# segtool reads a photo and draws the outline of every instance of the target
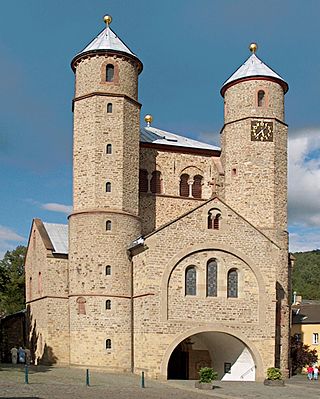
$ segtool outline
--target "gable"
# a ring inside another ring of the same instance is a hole
[[[241,232],[252,238],[257,235],[257,236],[261,242],[267,241],[275,246],[279,248],[277,244],[235,211],[220,199],[218,197],[214,197],[190,211],[162,226],[145,237],[146,243],[149,238],[159,234],[163,236],[163,231],[180,229],[185,230],[191,234],[194,230],[195,226],[201,236],[206,235],[208,239],[217,239],[228,233],[229,239],[232,236],[238,237]],[[218,230],[211,229],[208,232],[208,215],[210,211],[216,209],[221,212],[221,228]]]

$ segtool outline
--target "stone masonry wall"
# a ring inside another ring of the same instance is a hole
[[[224,101],[225,105],[224,112],[224,124],[244,118],[250,117],[269,118],[276,118],[284,122],[284,95],[282,87],[277,83],[266,80],[248,80],[236,84],[227,89],[224,96]],[[258,107],[257,95],[259,90],[263,90],[265,93],[265,106]]]
[[[126,249],[132,241],[139,236],[140,228],[140,222],[137,218],[124,213],[110,213],[106,212],[94,212],[72,215],[69,222],[70,237],[77,238],[69,241],[69,272],[70,294],[69,304],[70,310],[70,364],[99,366],[121,371],[129,371],[131,366],[131,328],[130,309],[131,287],[131,264]],[[84,300],[85,314],[79,314],[79,306],[77,301],[80,297]],[[106,220],[110,220],[112,224],[112,231],[105,231]],[[106,348],[106,339],[111,339],[112,346],[110,350]],[[106,300],[111,300],[111,310],[106,310]],[[106,275],[106,266],[111,266],[111,275]]]
[[[184,213],[192,209],[205,200],[215,195],[223,196],[223,178],[222,171],[218,170],[216,164],[219,163],[219,158],[215,157],[185,153],[162,151],[155,149],[142,147],[140,150],[140,169],[144,169],[148,171],[149,184],[153,171],[157,170],[161,172],[162,184],[162,195],[149,193],[140,193],[140,209],[139,213],[142,220],[142,233],[146,234],[166,223],[173,220]],[[181,175],[187,173],[190,177],[191,183],[195,175],[199,175],[203,176],[202,187],[202,199],[180,197],[180,179]]]
[[[261,366],[258,364],[257,379],[263,379],[266,369],[274,364],[275,337],[276,269],[280,255],[279,248],[222,203],[216,199],[198,209],[146,239],[145,243],[148,249],[134,256],[134,296],[135,366],[137,372],[145,366],[154,377],[166,377],[165,359],[169,360],[167,351],[173,341],[190,336],[195,331],[222,331],[240,338],[245,344],[254,348],[254,356],[261,360]],[[212,256],[216,257],[220,269],[218,276],[218,298],[205,297],[204,290],[205,281],[203,264],[207,258]],[[198,295],[193,298],[185,297],[184,292],[184,269],[190,261],[199,267]],[[239,298],[227,298],[225,277],[227,268],[237,266],[239,273]],[[207,213],[213,207],[220,209],[222,217],[220,230],[208,230],[206,227]],[[203,307],[208,316],[202,314]]]
[[[83,96],[95,92],[103,92],[114,93],[122,95],[126,95],[134,99],[137,99],[138,93],[138,72],[136,63],[130,59],[124,56],[108,55],[89,56],[85,58],[82,58],[76,66],[76,74],[75,97]],[[106,82],[105,73],[106,64],[112,64],[115,68],[113,82]]]
[[[68,302],[68,259],[54,258],[51,251],[47,250],[35,224],[33,224],[25,265],[26,277],[26,289],[27,311],[30,345],[36,362],[41,363],[54,364],[52,363],[65,364],[69,362],[69,345],[68,341],[69,337]],[[32,278],[30,285],[30,277]]]

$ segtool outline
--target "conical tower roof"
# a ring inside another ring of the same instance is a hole
[[[105,16],[104,19],[106,23],[106,28],[101,31],[88,45],[73,58],[71,65],[73,66],[75,61],[82,56],[92,52],[99,53],[110,52],[114,52],[122,54],[125,54],[138,60],[141,65],[142,70],[142,63],[138,58],[129,48],[117,35],[109,26],[112,20],[111,16]]]
[[[239,81],[248,80],[255,78],[266,78],[270,80],[276,81],[282,86],[285,93],[288,91],[288,85],[285,80],[262,61],[253,53],[245,62],[245,63],[238,68],[224,83],[221,89],[221,95],[224,96],[225,91],[231,86],[235,84]]]
[[[79,54],[81,54],[89,51],[100,50],[112,50],[128,54],[137,57],[120,38],[116,34],[111,28],[107,25],[105,29],[84,48]]]

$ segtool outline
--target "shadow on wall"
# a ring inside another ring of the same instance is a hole
[[[29,346],[31,353],[31,360],[33,364],[38,365],[45,365],[49,366],[57,363],[57,358],[54,354],[52,347],[48,346],[45,342],[43,342],[42,334],[37,331],[37,324],[36,319],[33,323],[33,319],[30,308],[30,305],[27,305],[26,319],[28,336],[29,338]],[[39,357],[39,353],[41,354]]]
[[[26,312],[27,311],[23,310],[10,315],[5,317],[0,320],[0,359],[2,363],[11,363],[11,355],[10,351],[12,347],[25,347],[27,338],[26,329]]]
[[[163,191],[162,180],[160,183],[160,187],[156,180],[152,179],[152,177],[157,178],[153,174],[157,169],[157,164],[156,160],[158,155],[158,151],[149,147],[147,152],[143,147],[140,151],[140,159],[139,182],[139,215],[141,219],[142,235],[146,235],[155,230],[156,226],[156,191],[160,188],[160,191]],[[143,154],[148,153],[146,158]],[[163,179],[162,174],[160,179]]]

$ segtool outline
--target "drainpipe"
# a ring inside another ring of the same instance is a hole
[[[131,266],[130,275],[131,273],[130,280],[130,321],[131,327],[130,325],[131,335],[131,373],[134,373],[134,316],[133,295],[133,262],[131,252],[129,249],[128,254],[128,255]]]

